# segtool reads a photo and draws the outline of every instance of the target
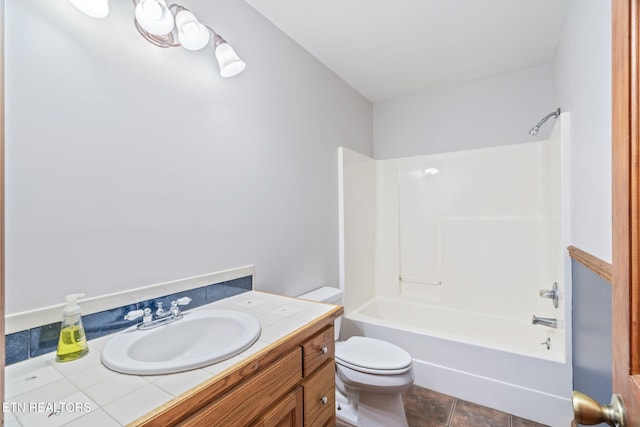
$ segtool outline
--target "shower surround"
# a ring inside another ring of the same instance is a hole
[[[567,232],[564,228],[566,188],[562,163],[564,158],[561,125],[558,121],[550,139],[544,141],[380,161],[340,148],[341,243],[341,285],[345,292],[345,337],[358,334],[388,340],[405,348],[413,355],[417,384],[550,425],[569,425],[571,418],[571,366],[569,318],[568,258],[564,253]],[[559,290],[559,306],[555,308],[552,300],[540,296],[540,289],[551,289],[555,282]],[[557,319],[558,328],[532,324],[533,315]]]

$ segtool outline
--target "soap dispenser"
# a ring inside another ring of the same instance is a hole
[[[87,354],[89,350],[81,318],[80,308],[77,304],[77,299],[83,297],[85,294],[71,294],[66,296],[66,302],[67,304],[62,313],[62,322],[56,356],[56,362],[65,362],[75,360],[80,358]]]

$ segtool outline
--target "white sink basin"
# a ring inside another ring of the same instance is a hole
[[[261,332],[260,322],[254,317],[243,312],[228,310],[200,310],[184,314],[183,318],[172,323],[149,330],[138,330],[135,326],[116,335],[108,341],[102,351],[101,358],[104,365],[111,369],[122,373],[140,375],[151,375],[173,373],[203,367],[230,358],[251,346],[258,338]]]

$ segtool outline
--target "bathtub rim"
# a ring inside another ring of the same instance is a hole
[[[345,306],[345,318],[351,320],[370,323],[380,326],[398,329],[443,340],[458,342],[471,346],[514,354],[518,356],[562,364],[567,364],[567,352],[565,346],[565,325],[564,321],[559,320],[559,328],[548,331],[558,333],[560,339],[557,340],[559,348],[547,357],[542,357],[506,344],[489,344],[471,336],[460,336],[445,333],[432,328],[425,330],[403,323],[377,317],[361,313],[366,309],[377,303],[391,302],[391,303],[408,305],[414,307],[429,307],[450,312],[487,318],[493,321],[506,321],[529,326],[528,322],[505,318],[500,316],[441,306],[425,301],[418,303],[409,301],[404,297],[377,296],[371,299],[356,309],[347,311]],[[536,341],[535,345],[542,345]]]

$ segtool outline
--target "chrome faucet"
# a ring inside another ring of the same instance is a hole
[[[171,302],[171,306],[170,310],[165,310],[163,307],[163,303],[159,301],[156,302],[156,309],[155,314],[153,314],[151,308],[148,307],[143,310],[135,310],[128,313],[124,316],[124,320],[135,320],[142,317],[142,322],[138,323],[137,328],[140,330],[152,329],[172,322],[181,319],[183,315],[179,307],[191,303],[191,298],[187,297],[183,297]]]
[[[532,324],[534,325],[538,324],[549,327],[553,328],[557,328],[557,319],[553,318],[535,317],[537,316],[533,315]]]

